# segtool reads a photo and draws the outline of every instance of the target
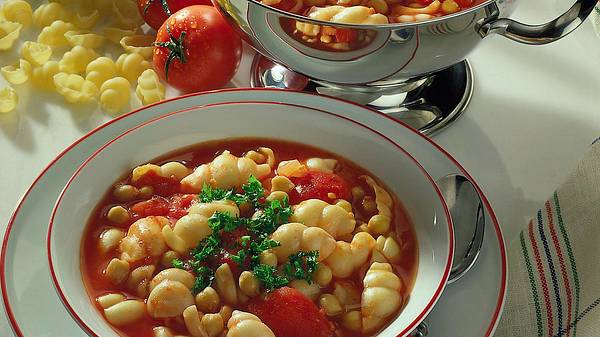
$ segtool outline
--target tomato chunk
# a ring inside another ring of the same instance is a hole
[[[336,28],[336,34],[335,34],[337,42],[344,43],[348,43],[352,42],[356,40],[358,36],[358,31],[354,29],[350,28]]]
[[[274,333],[278,337],[330,337],[334,336],[333,325],[311,300],[294,288],[284,287],[275,290],[268,294],[265,299],[258,297],[255,298],[249,303],[248,310],[260,318]]]
[[[170,197],[169,204],[169,209],[168,216],[172,218],[178,219],[188,214],[188,210],[193,203],[198,200],[197,195],[193,194],[176,194]]]
[[[154,198],[145,201],[139,202],[131,206],[131,211],[135,213],[139,218],[150,216],[163,216],[168,215],[169,211],[169,202],[161,197],[152,197]]]
[[[149,186],[153,186],[154,194],[162,196],[169,196],[176,193],[180,191],[180,184],[179,180],[169,177],[164,177],[159,175],[153,171],[148,171],[137,180],[134,184],[136,187]]]
[[[307,199],[320,199],[329,202],[335,199],[350,199],[350,193],[347,182],[343,178],[336,174],[317,171],[309,171],[305,176],[297,178],[290,178],[295,185],[294,189],[290,191],[290,204],[296,204]],[[330,193],[334,194],[332,199]]]

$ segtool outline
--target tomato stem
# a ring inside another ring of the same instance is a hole
[[[168,77],[169,69],[171,64],[174,59],[178,59],[182,63],[186,63],[184,40],[186,35],[185,30],[180,33],[179,39],[175,38],[172,33],[168,21],[166,24],[166,30],[170,38],[170,41],[164,42],[156,42],[154,46],[160,47],[164,47],[169,50],[169,54],[165,63],[165,77],[168,81]]]

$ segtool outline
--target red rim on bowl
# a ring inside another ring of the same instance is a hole
[[[200,93],[188,94],[152,104],[132,111],[100,125],[77,140],[60,153],[48,164],[29,187],[20,199],[9,221],[3,240],[0,255],[0,283],[4,305],[11,326],[16,335],[20,337],[24,335],[17,322],[8,297],[6,274],[6,263],[8,244],[13,227],[20,210],[27,198],[46,172],[69,151],[95,133],[121,120],[129,118],[134,115],[157,105],[186,99],[192,97],[198,97],[221,93],[254,91],[267,92],[280,92],[281,89],[261,88],[232,88]],[[459,168],[462,173],[470,179],[480,194],[492,220],[500,251],[501,265],[501,284],[494,314],[484,337],[489,337],[497,326],[504,303],[506,293],[507,271],[507,261],[505,245],[499,223],[490,203],[472,177],[459,162],[455,159],[443,148],[406,124],[380,112],[346,100],[330,97],[329,99],[356,106],[361,108],[368,112],[382,116],[414,133],[431,144]],[[286,90],[286,92],[293,92],[300,95],[313,96],[317,95],[300,91]]]
[[[97,332],[93,331],[77,313],[73,308],[58,281],[53,261],[51,245],[51,241],[54,225],[54,221],[57,210],[61,207],[61,203],[64,195],[72,183],[79,174],[89,163],[92,160],[115,142],[131,133],[138,131],[149,125],[174,115],[182,114],[204,108],[219,106],[240,104],[281,105],[293,107],[306,108],[300,105],[276,102],[242,101],[240,102],[229,102],[225,103],[209,104],[168,113],[157,117],[140,124],[124,132],[108,142],[87,158],[82,165],[78,167],[61,192],[54,207],[50,218],[47,236],[47,251],[48,261],[53,283],[57,292],[63,303],[77,323],[89,333],[94,336],[100,336]],[[426,301],[427,303],[423,309],[397,336],[404,336],[413,331],[417,326],[433,308],[435,304],[440,297],[446,285],[452,266],[454,247],[454,231],[451,217],[448,209],[441,192],[434,180],[423,167],[414,157],[398,144],[383,134],[363,124],[346,117],[323,110],[315,108],[307,108],[315,111],[348,121],[373,133],[382,138],[392,145],[411,160],[428,180],[433,187],[440,201],[443,208],[448,226],[448,245],[447,252],[448,256],[445,263],[444,272],[440,281],[432,297]]]

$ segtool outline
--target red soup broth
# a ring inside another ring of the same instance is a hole
[[[401,257],[398,263],[393,264],[395,274],[401,278],[403,285],[403,306],[405,305],[414,284],[418,265],[418,246],[413,226],[408,214],[402,205],[398,197],[392,194],[385,184],[356,163],[325,150],[303,144],[279,140],[258,138],[236,138],[202,143],[187,147],[159,157],[148,162],[159,165],[172,161],[177,161],[194,168],[200,165],[211,161],[224,150],[229,150],[233,155],[242,156],[245,152],[262,147],[269,147],[274,151],[277,162],[294,159],[302,161],[312,157],[337,159],[339,169],[335,172],[352,186],[362,186],[366,195],[374,198],[374,192],[359,177],[366,174],[377,180],[378,184],[387,190],[392,196],[394,203],[392,227],[402,251]],[[131,171],[124,173],[115,171],[115,176],[121,175],[120,179],[104,193],[104,197],[94,210],[87,222],[81,248],[81,262],[82,278],[91,301],[103,316],[102,309],[96,302],[97,297],[110,293],[120,293],[131,299],[140,299],[130,292],[125,285],[113,285],[104,274],[104,270],[110,261],[119,255],[116,250],[103,255],[98,252],[98,239],[103,230],[109,227],[120,227],[106,220],[106,213],[111,206],[120,205],[127,209],[143,199],[133,200],[125,203],[118,200],[112,194],[113,187],[122,184],[128,184],[131,180]],[[144,318],[128,326],[113,327],[120,335],[130,337],[153,337],[152,329],[157,326],[169,326],[175,334],[188,334],[182,319],[155,319],[146,314]],[[360,201],[353,201],[352,205],[356,221],[367,222],[372,215],[361,212]],[[354,332],[344,329],[344,336],[360,337],[373,336]],[[358,275],[353,275],[343,280],[352,280],[362,293],[362,282],[358,282]],[[146,260],[137,265],[131,265],[131,270],[139,266],[158,262]],[[328,287],[322,289],[322,293],[330,293],[335,277]],[[265,190],[269,190],[270,179],[262,179]],[[132,221],[120,226],[125,232]],[[237,305],[232,309],[245,310],[245,305]],[[331,318],[336,327],[341,328],[341,324]],[[273,171],[267,178],[275,176]],[[395,315],[388,319],[393,321]],[[154,274],[161,270],[157,268]],[[171,219],[172,223],[177,219]]]

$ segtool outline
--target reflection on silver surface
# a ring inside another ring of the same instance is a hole
[[[485,223],[483,212],[483,204],[477,191],[471,182],[466,177],[459,175],[453,174],[441,178],[437,183],[441,191],[450,212],[453,224],[455,236],[455,241],[454,260],[450,276],[448,283],[450,284],[457,281],[468,272],[478,258],[483,242]]]
[[[319,21],[264,5],[255,0],[211,0],[228,20],[258,52],[291,70],[302,74],[312,79],[329,83],[375,87],[403,83],[440,71],[460,62],[489,34],[497,33],[519,42],[533,44],[550,43],[565,36],[579,26],[592,10],[598,0],[578,0],[571,9],[555,20],[542,25],[526,25],[500,16],[500,6],[504,9],[511,0],[488,0],[474,7],[457,13],[418,23],[375,25],[353,25]],[[293,32],[298,23],[349,30],[364,38],[361,42],[342,50],[335,50],[326,45],[304,41]]]
[[[471,67],[468,61],[463,61],[458,64],[431,75],[392,85],[375,87],[369,86],[335,84],[311,79],[279,65],[262,56],[256,55],[251,70],[251,87],[267,87],[311,91],[315,91],[321,94],[349,100],[376,109],[417,129],[426,134],[430,135],[442,129],[458,118],[465,109],[469,102],[473,92],[473,77]]]

